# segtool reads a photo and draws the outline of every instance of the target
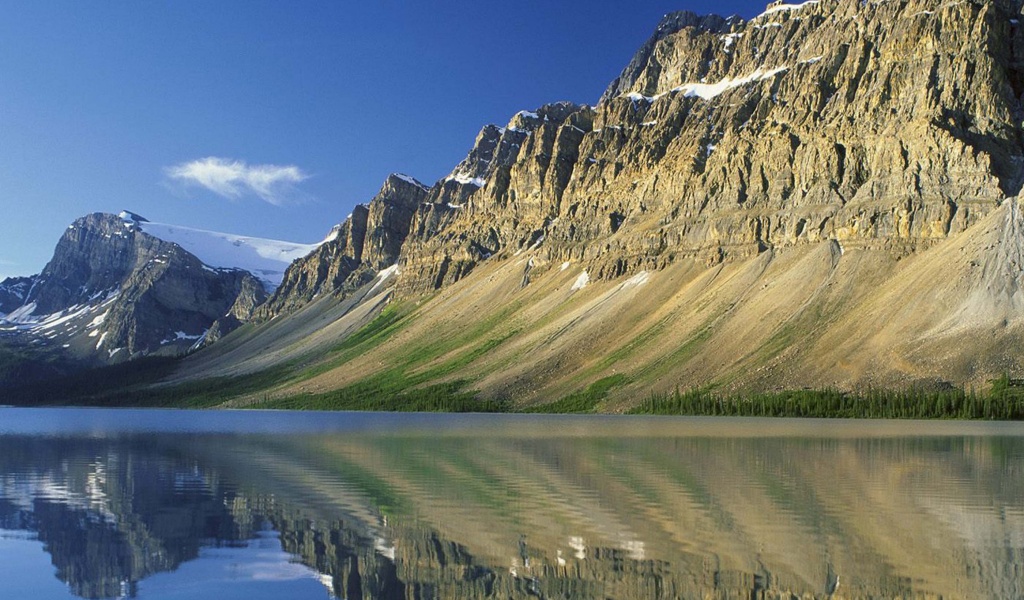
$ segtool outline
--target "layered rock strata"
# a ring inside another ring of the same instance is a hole
[[[1022,188],[1021,96],[1024,91],[1019,3],[910,1],[877,3],[852,0],[823,0],[774,7],[750,21],[669,14],[595,107],[553,105],[526,123],[522,112],[505,128],[485,127],[466,161],[433,189],[430,201],[419,208],[403,252],[400,289],[413,294],[458,280],[486,258],[538,245],[549,261],[577,260],[589,264],[592,277],[609,278],[664,266],[682,257],[697,257],[709,264],[755,255],[768,249],[830,240],[904,255],[964,230]]]
[[[681,258],[697,258],[709,264],[754,256],[768,249],[833,240],[844,246],[880,248],[898,257],[922,249],[977,222],[1024,183],[1024,141],[1021,137],[1024,37],[1017,22],[1019,1],[940,3],[930,0],[872,3],[851,0],[813,0],[799,5],[775,5],[750,21],[682,12],[668,14],[594,107],[562,102],[516,114],[506,126],[485,125],[465,159],[429,190],[393,175],[368,207],[357,207],[332,243],[293,267],[283,286],[259,313],[264,318],[302,306],[318,293],[350,290],[370,280],[374,271],[399,261],[398,293],[412,297],[462,279],[484,260],[538,247],[547,261],[583,261],[592,278],[605,279],[664,267]],[[363,244],[379,230],[388,232],[387,260],[363,259]]]

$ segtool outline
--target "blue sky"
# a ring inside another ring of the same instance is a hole
[[[486,122],[504,124],[513,113],[559,99],[593,104],[667,12],[681,10],[751,17],[761,12],[765,3],[735,0],[500,2],[486,0],[420,1],[126,1],[89,2],[0,0],[0,278],[40,272],[66,226],[85,213],[132,210],[154,221],[299,242],[317,242],[358,203],[369,201],[389,172],[405,172],[429,184],[446,175],[470,147],[477,132]]]

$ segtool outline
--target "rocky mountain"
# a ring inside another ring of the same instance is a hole
[[[1022,43],[1013,3],[965,2],[938,5],[933,1],[869,3],[826,0],[774,6],[749,22],[684,12],[669,14],[594,108],[561,103],[517,114],[506,127],[485,126],[467,158],[433,189],[417,210],[402,255],[402,290],[409,294],[437,288],[457,280],[495,253],[541,245],[548,261],[573,259],[589,263],[591,278],[613,278],[695,257],[710,263],[831,239],[849,246],[885,247],[895,254],[906,254],[967,228],[1021,188],[1020,98],[1024,88],[1016,57]]]
[[[403,242],[387,287],[402,326],[338,367],[280,388],[279,394],[331,393],[393,372],[425,374],[418,383],[460,379],[483,395],[528,404],[577,392],[609,376],[621,385],[604,406],[611,411],[646,391],[708,385],[753,389],[812,386],[894,386],[981,383],[993,374],[1024,368],[1010,348],[1021,341],[1021,217],[1016,198],[1024,181],[1021,2],[812,0],[801,4],[775,3],[750,21],[681,12],[667,15],[595,106],[559,103],[516,114],[506,126],[484,126],[470,152],[450,175],[401,205],[412,213],[408,228],[389,228]],[[360,285],[381,286],[372,276],[393,259],[370,265],[361,258],[372,211],[358,208],[332,246],[295,264],[261,317],[288,317],[325,290],[347,297]],[[217,358],[224,367],[245,363],[253,352],[241,344]],[[304,355],[302,347],[289,347],[280,358]],[[386,205],[388,184],[372,205]]]
[[[979,385],[998,373],[1024,371],[1024,360],[1012,350],[1023,342],[1024,226],[1017,198],[1024,183],[1024,45],[1020,0],[811,0],[798,4],[774,3],[751,21],[681,12],[667,15],[594,107],[562,102],[515,114],[505,126],[486,125],[463,161],[430,188],[406,176],[390,176],[377,196],[337,227],[335,237],[289,267],[275,293],[253,312],[258,325],[186,360],[172,382],[275,368],[292,369],[261,397],[318,394],[330,398],[398,387],[461,386],[479,396],[526,405],[583,393],[598,381],[607,394],[598,409],[620,411],[648,392],[707,386],[742,390],[834,386],[838,388]],[[244,321],[253,301],[234,318]]]
[[[546,120],[500,176],[491,177],[466,198],[460,215],[437,229],[417,229],[406,247],[405,265],[437,265],[406,270],[407,289],[423,289],[437,280],[441,253],[466,270],[481,260],[464,249],[480,244],[494,251],[524,249],[543,236],[543,255],[551,261],[577,260],[586,264],[592,277],[609,278],[662,268],[682,258],[698,258],[710,264],[830,239],[846,246],[885,247],[895,254],[911,252],[969,227],[1021,188],[1020,96],[1024,92],[1014,52],[1021,37],[1006,8],[990,2],[823,2],[776,6],[748,23],[684,14],[669,15],[595,108],[578,108],[569,120]],[[422,208],[416,222],[428,221],[431,207]]]
[[[182,353],[202,342],[216,321],[215,338],[248,319],[255,307],[266,299],[267,276],[273,277],[274,269],[257,270],[262,279],[241,268],[225,266],[232,262],[249,266],[257,263],[248,256],[273,245],[263,241],[152,223],[131,212],[116,215],[97,213],[76,220],[64,233],[57,245],[52,259],[38,276],[5,280],[0,286],[0,304],[3,318],[0,333],[8,343],[50,350],[51,354],[74,361],[93,363],[116,362],[143,355]],[[316,247],[277,243],[268,252],[271,263],[281,261],[272,254],[284,246],[296,252]],[[206,263],[182,246],[187,244],[205,255]],[[237,248],[235,261],[219,245]],[[233,243],[244,238],[246,243]]]

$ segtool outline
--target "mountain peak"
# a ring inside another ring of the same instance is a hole
[[[695,35],[706,33],[728,33],[737,21],[732,16],[728,19],[713,14],[702,16],[690,11],[679,11],[666,14],[659,23],[652,35],[636,53],[623,71],[608,87],[598,102],[602,104],[629,91],[638,78],[645,72],[659,43],[685,29],[691,29]]]
[[[136,213],[127,210],[123,210],[117,215],[121,220],[139,223],[149,222],[147,219]]]
[[[424,190],[429,190],[429,186],[426,185],[413,177],[403,173],[396,172],[389,175],[386,182],[390,183],[396,180],[404,183],[413,185]]]

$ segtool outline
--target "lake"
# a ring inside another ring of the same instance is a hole
[[[0,408],[0,598],[290,598],[772,598],[881,597],[1024,598],[1024,425],[968,422],[904,422],[678,418]]]

